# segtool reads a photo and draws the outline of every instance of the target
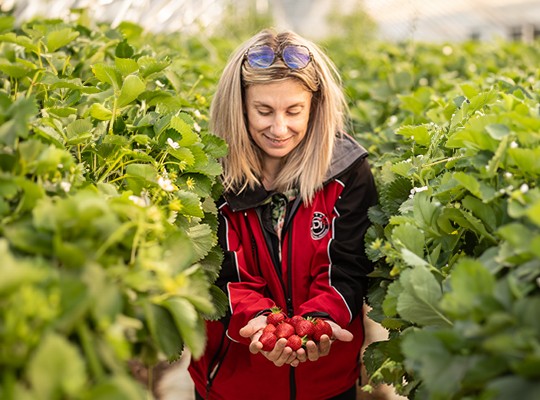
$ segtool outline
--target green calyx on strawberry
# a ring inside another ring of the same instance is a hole
[[[309,339],[313,338],[312,337],[315,332],[315,327],[310,318],[306,319],[302,318],[302,319],[296,322],[295,328],[296,334],[301,337],[305,336]]]
[[[267,315],[267,319],[266,320],[267,324],[275,325],[276,326],[285,320],[287,317],[285,313],[281,311],[282,310],[278,307],[275,307],[271,308],[271,313]]]

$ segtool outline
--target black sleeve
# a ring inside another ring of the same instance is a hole
[[[343,191],[335,206],[338,216],[335,221],[334,231],[335,239],[331,242],[329,251],[332,262],[332,283],[343,296],[351,309],[353,316],[357,315],[361,312],[364,298],[367,292],[368,282],[368,275],[373,269],[373,264],[366,255],[364,237],[370,225],[367,212],[370,207],[376,205],[378,199],[375,183],[369,163],[366,156],[358,160],[345,171],[336,178],[344,184]]]

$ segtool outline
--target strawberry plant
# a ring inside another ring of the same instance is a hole
[[[367,46],[359,52],[348,41],[347,48],[332,46],[346,79],[358,140],[370,149],[380,197],[379,205],[369,211],[374,224],[366,238],[368,254],[376,266],[369,295],[370,316],[389,330],[389,340],[369,345],[364,359],[371,380],[365,390],[380,382],[390,383],[402,394],[414,399],[534,399],[540,397],[540,327],[536,316],[540,301],[540,134],[540,77],[537,66],[540,61],[538,44],[504,43],[468,43],[444,46],[420,44],[378,45]]]
[[[12,18],[3,16],[0,25],[0,139],[0,306],[0,399],[49,399],[88,398],[143,399],[147,396],[127,371],[127,361],[137,358],[150,366],[160,359],[177,360],[185,344],[196,358],[205,347],[204,319],[220,317],[226,304],[223,293],[213,285],[222,257],[216,246],[217,212],[213,202],[220,190],[217,180],[221,170],[217,159],[226,153],[225,143],[207,131],[206,116],[214,67],[192,59],[184,47],[175,45],[177,38],[162,39],[152,48],[153,36],[126,22],[115,29],[79,21],[33,20],[15,29]]]

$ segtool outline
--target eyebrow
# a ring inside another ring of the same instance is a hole
[[[254,106],[259,107],[264,107],[273,108],[272,106],[263,102],[259,101],[254,101],[253,104]],[[296,107],[300,107],[304,108],[305,107],[305,103],[303,102],[298,102],[287,107],[287,109],[293,108]]]

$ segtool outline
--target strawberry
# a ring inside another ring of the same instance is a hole
[[[294,327],[290,324],[286,322],[283,322],[278,325],[276,329],[275,334],[278,338],[287,338],[294,334],[296,332],[295,331]]]
[[[287,322],[294,326],[296,329],[296,324],[305,319],[302,316],[298,315],[294,315],[293,317],[289,318],[288,318]]]
[[[324,320],[320,318],[316,318],[313,323],[314,327],[313,340],[317,342],[320,341],[321,336],[325,334],[331,337],[333,332],[331,326]]]
[[[274,347],[276,343],[277,339],[276,335],[272,333],[268,332],[264,332],[266,333],[263,333],[259,339],[259,340],[263,345],[262,350],[267,351],[271,351]]]
[[[307,339],[301,337],[295,334],[290,336],[287,340],[287,344],[285,344],[291,348],[291,349],[295,351],[299,349],[304,345],[307,340]]]
[[[262,332],[264,333],[267,332],[271,333],[275,333],[276,327],[276,326],[272,324],[268,324],[263,330]]]
[[[284,321],[287,318],[285,313],[283,313],[279,307],[273,307],[272,309],[271,307],[271,312],[267,317],[267,321],[266,319],[267,324],[277,325]]]
[[[315,331],[315,329],[314,325],[310,320],[302,318],[302,319],[297,322],[295,326],[295,330],[297,335],[301,337],[308,336],[306,337],[311,338]]]

